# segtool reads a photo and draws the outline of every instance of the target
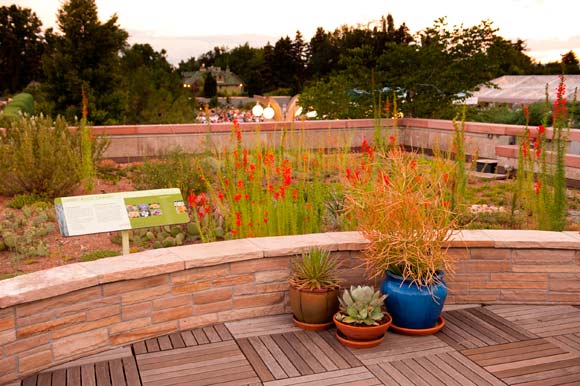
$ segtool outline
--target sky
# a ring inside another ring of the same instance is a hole
[[[405,22],[413,34],[432,25],[434,20],[445,16],[450,26],[462,24],[466,26],[478,25],[481,20],[492,20],[498,35],[510,40],[521,39],[527,42],[527,54],[539,62],[560,61],[560,55],[572,50],[580,57],[580,2],[576,0],[549,1],[545,0],[494,0],[478,1],[454,0],[422,1],[414,0],[398,1],[386,0],[298,0],[277,2],[226,0],[211,1],[187,0],[96,0],[100,21],[104,22],[116,13],[118,17],[118,24],[130,34],[129,43],[148,43],[157,50],[166,49],[169,62],[174,64],[192,57],[197,57],[216,46],[232,48],[247,42],[253,47],[261,47],[269,41],[273,44],[281,37],[289,36],[293,39],[298,29],[308,42],[318,26],[330,32],[343,25],[365,25],[391,13],[396,27]],[[56,27],[56,14],[64,0],[0,0],[0,6],[14,4],[32,9],[43,23],[43,28]]]

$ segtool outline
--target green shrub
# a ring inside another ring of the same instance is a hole
[[[0,224],[0,250],[7,249],[13,253],[14,262],[16,263],[23,257],[37,257],[48,256],[49,252],[48,248],[42,238],[56,231],[56,227],[54,223],[54,214],[52,208],[41,205],[34,204],[30,206],[24,206],[21,211],[10,209],[6,209],[3,214],[4,220]]]
[[[131,174],[131,178],[137,190],[142,190],[166,188],[179,188],[184,196],[191,192],[199,192],[204,190],[205,186],[202,180],[200,171],[203,170],[206,175],[211,175],[217,169],[217,162],[211,158],[205,158],[203,159],[198,156],[187,154],[181,149],[171,151],[163,160],[148,160],[141,166],[136,168]]]
[[[69,194],[80,182],[80,167],[81,163],[80,132],[76,130],[70,130],[64,119],[58,117],[54,122],[48,117],[29,117],[21,116],[11,121],[7,129],[0,133],[0,186],[0,193],[7,195],[24,194],[33,194],[48,199]],[[99,137],[94,140],[93,159],[94,163],[99,159],[106,148],[108,141]]]
[[[39,196],[35,194],[18,194],[11,199],[6,205],[10,208],[17,209],[21,209],[25,206],[27,206],[41,202],[45,201]]]
[[[120,255],[120,253],[116,251],[110,250],[98,250],[94,251],[88,252],[81,256],[80,261],[85,262],[97,260],[103,258],[118,256]]]

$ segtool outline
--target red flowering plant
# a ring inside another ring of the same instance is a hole
[[[369,179],[366,183],[351,183],[347,193],[347,208],[354,216],[361,231],[370,241],[370,245],[363,254],[369,273],[376,277],[382,276],[387,269],[421,286],[428,286],[435,283],[438,279],[437,271],[454,272],[453,260],[446,252],[447,242],[458,225],[458,214],[452,210],[450,201],[455,170],[453,163],[441,157],[436,157],[431,160],[423,160],[414,153],[407,153],[397,147],[384,154],[378,154],[375,164],[376,178]]]
[[[524,115],[526,119],[526,126],[519,143],[518,176],[517,190],[514,196],[533,222],[535,227],[545,230],[562,231],[565,226],[567,212],[566,207],[566,182],[564,162],[568,140],[569,125],[565,78],[562,74],[556,90],[556,97],[551,109],[551,113],[546,113],[543,120],[543,124],[533,130],[529,129],[527,123],[529,119],[528,110],[524,107]],[[549,139],[546,127],[550,117],[552,124],[551,134]],[[548,95],[545,100],[549,100]]]
[[[236,144],[233,150],[224,150],[220,156],[223,166],[218,172],[217,180],[206,183],[210,200],[215,207],[215,212],[223,216],[224,238],[238,238],[313,233],[321,231],[323,224],[324,201],[327,189],[321,176],[321,155],[311,151],[300,150],[284,153],[279,149],[259,146],[249,149],[242,147],[242,132],[238,124],[234,122],[233,138]],[[205,239],[211,240],[214,235],[208,234]]]

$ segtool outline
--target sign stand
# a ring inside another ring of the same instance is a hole
[[[127,230],[123,230],[121,231],[122,241],[122,255],[127,255],[130,253],[129,240],[129,231]]]

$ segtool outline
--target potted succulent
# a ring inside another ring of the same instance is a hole
[[[327,251],[319,249],[313,249],[298,258],[294,259],[291,264],[291,273],[289,279],[289,285],[290,303],[293,314],[294,323],[300,327],[309,330],[322,330],[328,328],[332,325],[332,319],[338,308],[338,292],[341,281],[338,275],[339,261]]]
[[[377,182],[353,186],[347,197],[347,205],[354,214],[361,230],[370,243],[363,255],[368,272],[374,277],[385,277],[380,290],[388,296],[384,302],[393,319],[392,330],[412,334],[425,334],[437,332],[445,323],[440,316],[447,293],[443,274],[454,272],[454,261],[447,253],[448,241],[457,225],[457,214],[451,209],[452,185],[454,167],[452,163],[438,156],[428,161],[419,159],[416,153],[408,153],[396,148],[379,158],[377,169]]]
[[[337,328],[337,337],[341,343],[354,348],[366,348],[376,346],[384,339],[384,335],[391,324],[392,319],[388,313],[384,312],[383,305],[386,295],[382,295],[379,291],[370,286],[351,286],[350,290],[345,290],[340,300],[340,311],[335,314],[334,321]]]

